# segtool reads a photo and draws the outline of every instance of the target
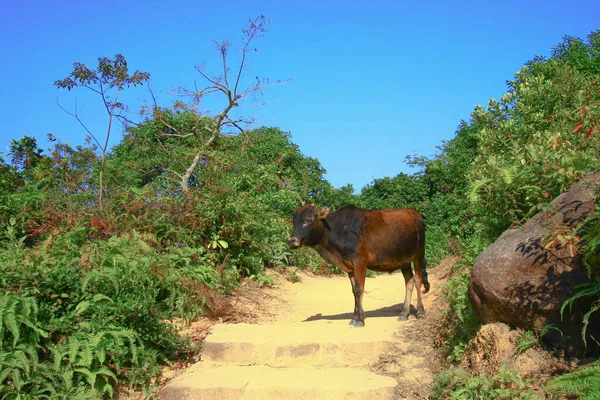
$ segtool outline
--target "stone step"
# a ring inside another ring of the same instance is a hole
[[[272,325],[222,324],[214,326],[204,342],[202,349],[202,360],[214,362],[226,362],[244,365],[266,364],[275,367],[284,366],[288,367],[304,365],[323,366],[362,366],[377,361],[380,355],[391,350],[394,346],[393,337],[395,324],[379,324],[375,321],[362,328],[349,326],[347,321],[313,321],[309,323],[293,323]]]
[[[311,367],[275,368],[264,365],[247,366],[221,365],[204,362],[200,362],[191,368],[184,374],[171,380],[161,391],[160,398],[167,400],[239,400],[287,399],[292,400],[325,399],[329,400],[346,399],[385,400],[394,398],[396,381],[389,377],[377,375],[368,371],[351,368],[317,368]]]

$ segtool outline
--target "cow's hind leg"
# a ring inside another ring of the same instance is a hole
[[[424,307],[422,301],[421,290],[421,286],[423,283],[425,294],[429,289],[429,285],[426,268],[426,263],[423,250],[415,259],[414,263],[415,267],[415,283],[417,295],[417,318],[423,318],[425,314]]]
[[[415,283],[414,277],[411,266],[410,264],[401,268],[402,273],[405,281],[405,299],[404,303],[403,308],[399,317],[398,320],[403,321],[407,320],[409,316],[410,312],[410,307],[412,295],[413,288]]]

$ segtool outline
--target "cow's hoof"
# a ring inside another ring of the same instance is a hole
[[[416,316],[418,320],[419,319],[423,319],[425,317],[425,313],[423,312],[418,312]]]
[[[401,315],[398,317],[398,321],[404,321],[408,320],[408,317],[403,315]]]
[[[351,325],[355,327],[364,327],[365,325],[366,324],[362,321],[352,320],[350,321],[350,325]]]

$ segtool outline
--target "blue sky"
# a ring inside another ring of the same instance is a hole
[[[336,187],[351,183],[358,190],[376,178],[414,172],[403,162],[406,154],[431,155],[442,141],[451,139],[461,119],[468,119],[473,107],[506,92],[506,83],[525,62],[537,54],[544,55],[566,35],[584,37],[600,27],[600,1],[425,1],[417,2],[395,1],[214,1],[4,1],[0,18],[0,43],[2,88],[0,101],[3,117],[0,150],[6,157],[9,141],[27,135],[37,137],[41,148],[47,148],[46,133],[51,132],[60,140],[75,145],[84,143],[85,131],[56,105],[57,97],[62,105],[71,110],[77,100],[83,121],[103,138],[107,121],[98,98],[86,94],[82,89],[69,92],[55,88],[53,82],[69,75],[76,60],[95,68],[98,57],[122,53],[127,59],[130,70],[138,69],[152,73],[152,86],[161,104],[168,105],[175,100],[168,92],[175,85],[191,86],[201,79],[193,66],[206,62],[208,67],[216,65],[217,53],[210,39],[231,39],[234,48],[240,44],[241,30],[250,18],[263,14],[272,21],[264,38],[254,42],[259,51],[250,59],[248,80],[257,76],[278,79],[294,78],[293,83],[272,87],[265,92],[266,106],[243,110],[256,116],[257,125],[277,126],[290,133],[305,155],[318,158],[327,171],[327,179]],[[133,110],[150,99],[147,90],[134,90],[123,98]],[[120,128],[113,132],[112,143],[117,143],[123,135]]]

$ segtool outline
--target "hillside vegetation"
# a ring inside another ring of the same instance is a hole
[[[427,256],[430,267],[449,254],[463,256],[445,293],[451,305],[440,328],[441,350],[450,362],[458,361],[479,323],[469,307],[466,291],[469,268],[477,254],[507,228],[518,226],[572,184],[600,166],[600,30],[585,39],[566,38],[553,49],[551,58],[538,57],[527,63],[508,84],[507,94],[474,110],[469,121],[461,121],[452,140],[442,143],[435,157],[408,157],[408,161],[418,172],[376,179],[356,195],[350,185],[336,190],[324,178],[325,170],[318,160],[304,156],[289,134],[273,126],[214,136],[214,119],[180,103],[168,108],[155,108],[140,124],[128,127],[121,142],[109,150],[92,140],[74,147],[49,134],[50,149],[44,151],[32,136],[13,141],[9,152],[0,161],[0,398],[112,398],[118,385],[134,386],[150,393],[161,364],[196,352],[169,321],[179,318],[189,321],[203,314],[216,315],[215,295],[231,293],[243,277],[269,284],[265,269],[292,266],[320,269],[322,261],[309,251],[289,252],[286,241],[296,207],[303,201],[336,208],[347,203],[369,208],[415,207],[424,215],[427,225]],[[590,313],[600,308],[599,251],[600,215],[597,211],[579,231],[557,233],[556,240],[580,250],[589,269],[590,283],[582,294],[596,299]],[[565,377],[552,390],[590,391],[590,385],[577,386]],[[182,189],[182,177],[192,164],[192,170]],[[440,393],[457,383],[448,378]],[[599,385],[598,374],[592,375],[591,384]]]

